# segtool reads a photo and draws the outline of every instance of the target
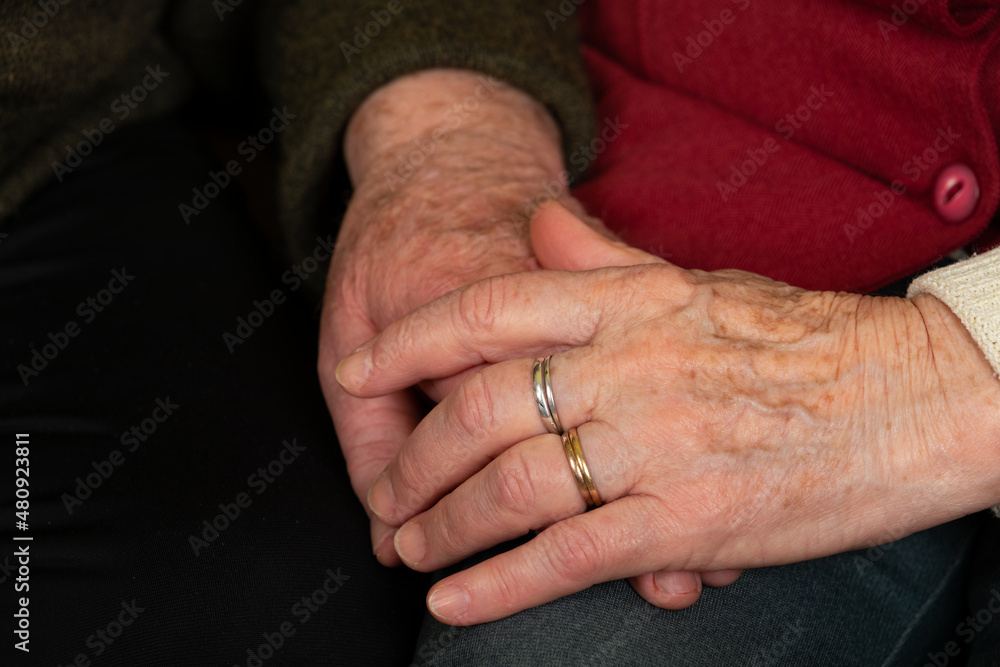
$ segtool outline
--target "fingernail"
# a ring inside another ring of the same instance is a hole
[[[339,384],[346,389],[356,389],[362,387],[369,377],[371,370],[371,363],[370,356],[367,351],[353,353],[342,360],[337,366],[335,372],[335,377]]]
[[[407,523],[395,534],[394,543],[397,552],[402,560],[412,567],[417,565],[423,560],[426,550],[426,542],[423,529],[418,523]]]
[[[383,472],[375,481],[370,488],[367,497],[367,503],[372,512],[380,519],[388,523],[387,519],[390,519],[393,512],[395,502],[393,490],[387,472]]]
[[[699,577],[695,573],[689,572],[661,571],[654,573],[654,580],[658,589],[665,593],[676,596],[687,595],[697,592],[699,587]]]
[[[428,599],[428,607],[435,616],[444,621],[455,620],[467,610],[470,600],[466,591],[460,586],[449,584],[440,587],[433,591]]]

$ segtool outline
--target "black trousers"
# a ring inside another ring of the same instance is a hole
[[[117,131],[78,168],[31,199],[0,236],[0,447],[5,462],[0,480],[0,589],[3,593],[5,664],[60,665],[345,665],[408,664],[422,613],[423,580],[409,573],[381,568],[371,554],[366,517],[351,488],[316,376],[317,323],[286,271],[254,230],[235,186],[224,188],[188,225],[179,209],[218,167],[181,124],[165,121]],[[27,467],[28,509],[14,477],[16,467]],[[10,631],[27,625],[30,654],[13,648],[20,638]],[[322,284],[322,270],[307,279]]]

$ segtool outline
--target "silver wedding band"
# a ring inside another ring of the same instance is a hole
[[[573,428],[564,433],[556,412],[554,396],[551,385],[550,356],[536,359],[532,371],[532,383],[537,406],[542,421],[550,433],[560,435],[568,463],[584,500],[589,508],[601,507],[603,500],[597,490],[584,457],[577,430]]]
[[[532,382],[538,410],[542,421],[549,432],[560,436],[563,431],[555,409],[555,401],[551,385],[550,364],[551,356],[536,359],[532,373]]]

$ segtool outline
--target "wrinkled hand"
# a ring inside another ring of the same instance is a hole
[[[420,397],[403,390],[373,401],[359,401],[346,394],[333,379],[335,362],[396,319],[448,291],[486,277],[538,268],[528,238],[528,218],[536,201],[553,196],[583,217],[583,207],[568,194],[557,130],[547,112],[521,92],[467,71],[432,70],[401,78],[372,95],[356,113],[347,130],[343,150],[356,189],[341,228],[327,284],[322,321],[319,360],[320,379],[356,493],[363,501],[376,475],[384,469],[421,418]],[[652,603],[675,608],[694,601],[702,584],[698,573],[662,573],[657,589],[650,574],[632,583]],[[395,528],[371,516],[372,548],[382,564],[393,566],[401,563],[392,544]],[[423,392],[437,402],[461,381],[462,374],[423,385]],[[726,573],[707,573],[706,583],[722,586],[733,579]],[[588,224],[603,230],[599,221],[588,217]]]
[[[950,310],[931,296],[903,299],[804,291],[741,271],[688,272],[666,263],[572,273],[543,271],[493,278],[453,292],[390,326],[337,368],[339,380],[354,396],[381,396],[419,382],[489,365],[469,376],[426,417],[370,493],[370,503],[386,523],[403,523],[395,543],[405,563],[422,571],[434,570],[533,529],[545,529],[526,544],[444,579],[431,590],[427,605],[440,621],[463,625],[498,619],[600,582],[660,570],[715,570],[784,564],[883,543],[990,506],[998,501],[1000,387],[983,355]],[[552,382],[563,424],[575,424],[604,506],[587,513],[557,436],[545,434],[529,388],[532,357],[554,352]],[[645,262],[639,251],[614,246],[555,205],[537,215],[531,238],[542,267],[599,256],[613,247]]]
[[[401,78],[373,94],[355,114],[345,136],[345,157],[356,189],[341,227],[328,279],[322,314],[318,370],[356,494],[364,501],[371,484],[396,453],[423,415],[418,398],[410,391],[395,391],[376,400],[362,401],[347,395],[333,379],[336,362],[406,313],[451,290],[489,276],[538,268],[528,238],[529,203],[561,181],[562,161],[558,131],[544,109],[521,92],[469,72],[432,70]],[[395,530],[373,517],[372,534],[374,552],[385,565],[399,565],[392,541]],[[461,376],[424,385],[431,398],[439,401]],[[580,206],[562,189],[561,201],[581,212]]]

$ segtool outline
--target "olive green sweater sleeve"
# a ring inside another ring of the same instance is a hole
[[[507,2],[403,0],[361,0],[350,2],[307,0],[268,0],[260,16],[260,67],[265,87],[274,103],[296,117],[282,133],[283,156],[279,176],[279,211],[292,258],[311,252],[318,232],[330,233],[337,211],[321,212],[326,201],[341,199],[345,183],[340,165],[340,140],[351,114],[372,91],[399,76],[422,69],[441,67],[472,69],[516,85],[547,106],[560,126],[567,154],[590,139],[594,123],[591,97],[583,70],[576,30],[572,21],[552,26],[546,16],[546,3],[517,0]]]
[[[104,137],[126,124],[162,116],[174,109],[189,94],[191,82],[166,42],[155,30],[169,4],[164,0],[150,0],[138,3],[121,0],[77,0],[73,2],[6,0],[0,4],[0,225],[17,211],[22,202],[45,185],[70,178],[82,158],[99,149]]]
[[[98,150],[102,137],[118,128],[171,113],[188,99],[196,77],[210,97],[231,103],[239,96],[237,82],[256,72],[272,103],[291,118],[280,137],[282,148],[278,187],[280,219],[289,253],[294,260],[313,250],[316,234],[332,232],[348,184],[342,168],[340,139],[351,114],[372,91],[402,74],[433,67],[467,68],[502,79],[528,92],[552,111],[569,152],[592,138],[593,114],[573,21],[549,24],[546,3],[407,0],[250,0],[215,2],[183,0],[129,3],[124,0],[80,0],[44,3],[47,11],[35,0],[13,0],[0,4],[0,26],[4,26],[0,55],[0,227],[32,193],[49,183],[71,177],[81,157]],[[254,22],[257,65],[231,47]],[[324,201],[336,206],[321,213]],[[143,99],[131,102],[133,90]]]

